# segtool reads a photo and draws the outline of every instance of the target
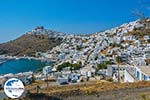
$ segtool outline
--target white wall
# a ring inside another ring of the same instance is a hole
[[[125,73],[124,82],[135,82],[135,80],[125,69]]]
[[[137,76],[137,70],[139,73],[139,75],[138,79],[141,80],[142,80],[142,73],[140,69],[136,67],[136,78]]]

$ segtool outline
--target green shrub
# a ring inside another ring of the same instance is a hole
[[[147,42],[150,43],[150,39],[148,39]]]
[[[97,65],[96,72],[97,72],[101,69],[107,69],[108,64],[109,65],[110,65],[114,64],[110,61],[105,61],[105,62],[98,64]]]
[[[123,60],[119,55],[116,59],[116,60],[118,63],[122,63],[123,61]]]
[[[82,66],[81,63],[78,63],[72,64],[68,62],[66,62],[62,63],[62,64],[57,66],[57,70],[60,71],[62,71],[64,68],[69,67],[70,67],[70,70],[79,70],[81,67]]]

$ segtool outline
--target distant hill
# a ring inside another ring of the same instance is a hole
[[[50,50],[54,47],[61,44],[62,40],[62,38],[60,37],[52,36],[51,32],[54,34],[56,33],[57,34],[56,32],[50,31],[49,33],[46,34],[46,33],[43,34],[43,30],[44,30],[44,33],[46,29],[39,29],[41,30],[34,30],[34,32],[30,32],[30,34],[28,33],[16,39],[17,40],[10,41],[6,43],[0,44],[0,54],[5,54],[13,56],[25,56],[23,55],[30,56],[34,56],[36,52],[47,52],[45,51]],[[40,34],[35,34],[38,32]]]

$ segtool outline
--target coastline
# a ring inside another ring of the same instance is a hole
[[[18,60],[22,59],[35,60],[43,62],[49,62],[47,63],[51,62],[54,63],[55,61],[50,59],[42,58],[44,57],[39,58],[33,57],[22,57],[12,56],[0,55],[0,59],[2,59],[2,63],[0,60],[0,65],[1,65],[11,60]],[[28,72],[23,72],[20,74],[24,74],[30,72],[32,71],[26,71]],[[4,74],[0,75],[0,76],[4,76],[8,74]],[[14,74],[12,75],[17,75],[18,73]],[[10,73],[7,75],[11,74],[13,73]],[[32,73],[34,74],[33,71]],[[4,58],[4,62],[3,60]]]

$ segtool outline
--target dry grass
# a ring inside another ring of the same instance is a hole
[[[110,82],[96,81],[91,81],[93,82],[89,82],[84,84],[71,85],[59,86],[53,86],[41,89],[41,92],[49,95],[61,94],[64,93],[62,94],[67,94],[67,96],[70,92],[73,96],[72,92],[73,94],[73,91],[77,91],[82,94],[92,94],[105,91],[109,91],[122,89],[133,88],[137,88],[150,87],[150,82],[143,82],[127,83],[114,83]],[[28,90],[30,87],[31,93],[36,93],[36,90],[32,90],[34,86],[44,84],[41,82],[38,83],[40,84],[36,83],[30,86],[28,86]]]
[[[103,81],[94,81],[84,84],[73,85],[59,86],[52,86],[47,88],[43,88],[41,91],[41,93],[38,93],[38,94],[33,91],[31,91],[31,96],[29,97],[33,98],[30,100],[40,100],[39,96],[44,98],[44,96],[51,98],[49,97],[56,97],[56,99],[53,99],[52,100],[64,100],[62,99],[57,99],[58,98],[65,98],[69,97],[76,98],[72,100],[77,100],[76,97],[77,96],[83,96],[85,95],[88,100],[90,100],[89,98],[94,95],[94,96],[98,96],[97,99],[94,97],[95,99],[92,100],[99,100],[99,93],[103,92],[105,94],[101,94],[108,96],[108,93],[113,92],[114,94],[113,90],[120,90],[116,93],[122,92],[126,94],[121,94],[121,96],[124,96],[129,93],[130,94],[130,92],[138,90],[136,89],[141,89],[146,87],[150,87],[150,82],[144,82],[126,83],[115,83]],[[144,93],[142,89],[142,92],[139,92],[131,93],[131,95],[128,95],[129,97],[132,96],[131,98],[134,98],[135,95],[136,96],[135,99],[133,100],[150,100],[150,91],[144,91]],[[34,84],[30,86],[30,87],[35,85],[36,84],[40,85],[39,84],[43,85],[44,82],[38,82]],[[41,99],[44,100],[50,100],[52,99]],[[25,99],[21,99],[24,100],[28,100],[26,97]],[[132,91],[127,91],[130,89],[132,89]],[[130,99],[124,99],[127,100],[132,100]],[[111,97],[112,96],[108,97],[111,98]],[[116,98],[118,97],[113,97]],[[67,98],[66,100],[68,100]],[[85,98],[84,100],[86,100]],[[102,100],[101,98],[100,100]],[[118,100],[117,98],[116,100]],[[137,98],[138,96],[138,99]]]
[[[150,91],[149,93],[145,92],[147,93],[143,93],[139,95],[141,96],[142,100],[150,100]]]

